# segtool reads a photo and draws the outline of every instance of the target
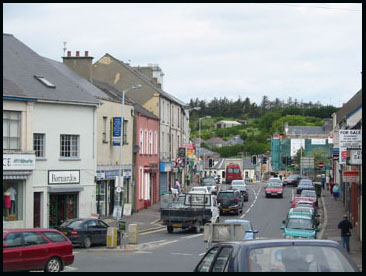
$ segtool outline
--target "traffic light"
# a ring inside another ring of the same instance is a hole
[[[285,164],[286,166],[287,162],[287,156],[283,157],[282,158],[282,164]]]
[[[265,156],[263,156],[262,162],[263,164],[267,164],[267,157]]]
[[[255,155],[254,155],[252,157],[252,164],[255,165],[256,165],[257,161],[256,163],[257,160],[257,156]]]
[[[211,158],[209,158],[209,168],[212,168],[213,166],[213,159]]]
[[[286,164],[289,165],[293,164],[292,163],[292,158],[288,156],[286,157],[287,159]]]

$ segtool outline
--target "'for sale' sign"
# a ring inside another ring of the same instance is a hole
[[[346,162],[346,158],[344,152],[347,152],[347,150],[353,150],[357,149],[362,150],[362,130],[340,130],[339,133],[339,138],[340,158],[339,163],[341,164],[345,164]]]

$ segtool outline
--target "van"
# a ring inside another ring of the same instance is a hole
[[[242,174],[240,166],[237,164],[231,163],[226,166],[226,184],[231,184],[232,180],[242,180]]]

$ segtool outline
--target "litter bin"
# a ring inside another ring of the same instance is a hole
[[[117,246],[117,228],[115,227],[108,227],[107,230],[107,248],[116,248]]]
[[[319,182],[314,182],[314,187],[317,197],[320,197],[321,196],[322,184]]]

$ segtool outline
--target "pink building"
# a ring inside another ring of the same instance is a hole
[[[139,150],[136,154],[136,211],[140,210],[144,208],[149,208],[153,204],[159,201],[159,177],[160,179],[159,170],[159,127],[160,123],[158,117],[148,111],[137,105],[135,105],[135,113],[137,117],[136,122],[136,142],[139,146]]]

